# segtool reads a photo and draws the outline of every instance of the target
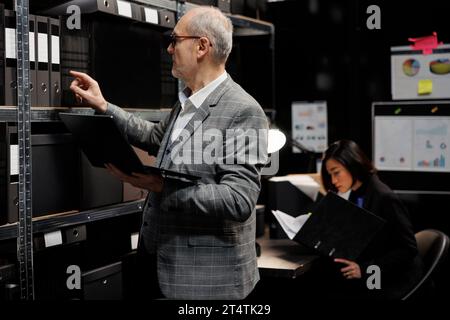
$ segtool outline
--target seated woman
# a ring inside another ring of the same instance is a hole
[[[340,140],[330,145],[324,155],[321,172],[323,185],[326,190],[333,191],[352,202],[383,218],[386,222],[383,228],[364,251],[357,261],[352,261],[341,259],[334,260],[338,268],[333,269],[341,274],[335,275],[333,283],[334,289],[351,295],[361,297],[372,297],[392,299],[399,299],[407,293],[418,281],[422,274],[421,260],[419,256],[412,226],[406,209],[399,199],[389,187],[379,180],[373,165],[355,142],[348,140]],[[367,268],[370,264],[380,267],[381,279],[381,289],[368,289],[366,279],[372,274],[367,274]]]

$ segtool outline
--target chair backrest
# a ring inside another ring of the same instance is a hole
[[[419,253],[424,263],[424,272],[423,276],[417,285],[401,299],[404,300],[412,296],[423,284],[427,282],[436,268],[447,255],[450,241],[446,234],[438,230],[430,229],[426,229],[415,234]]]

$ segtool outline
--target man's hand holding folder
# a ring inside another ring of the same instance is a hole
[[[154,192],[161,192],[163,188],[164,184],[164,180],[161,175],[153,174],[148,174],[136,173],[134,172],[130,175],[124,173],[112,164],[105,164],[105,168],[106,167],[110,173],[122,181],[129,183],[134,186],[139,188],[148,190]]]

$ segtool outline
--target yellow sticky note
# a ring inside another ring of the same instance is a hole
[[[433,86],[432,81],[433,80],[427,79],[423,79],[425,80],[420,80],[418,83],[418,94],[421,95],[427,95],[432,93]]]

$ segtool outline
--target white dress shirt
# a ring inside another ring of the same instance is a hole
[[[190,95],[190,90],[186,88],[178,94],[181,106],[181,110],[175,122],[170,139],[171,142],[174,142],[191,119],[194,115],[196,111],[203,103],[206,99],[227,77],[227,73],[225,71],[224,73],[201,89],[194,94]],[[191,102],[186,105],[188,100]]]

